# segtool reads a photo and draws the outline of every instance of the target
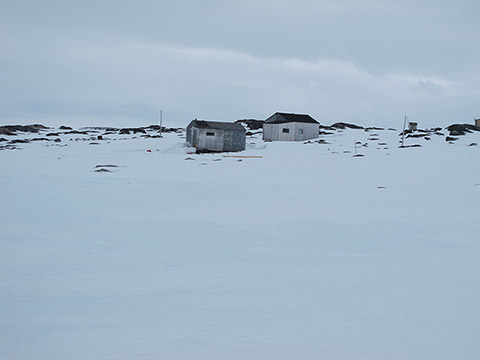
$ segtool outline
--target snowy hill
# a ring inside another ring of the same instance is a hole
[[[454,136],[446,129],[410,133],[401,149],[399,131],[378,128],[358,129],[325,126],[319,139],[304,143],[262,142],[259,132],[247,137],[247,149],[242,153],[197,155],[185,143],[183,131],[172,129],[158,138],[158,126],[126,131],[110,128],[17,130],[0,136],[1,185],[0,296],[0,359],[425,359],[472,359],[479,353],[480,239],[480,169],[478,165],[480,132]]]

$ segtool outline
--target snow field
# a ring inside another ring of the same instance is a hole
[[[478,138],[474,133],[450,145],[442,138],[405,140],[407,144],[420,143],[421,148],[398,149],[398,132],[347,130],[322,137],[330,144],[265,143],[258,138],[247,138],[247,150],[237,155],[260,155],[261,159],[224,158],[221,154],[191,155],[178,134],[165,134],[163,139],[114,140],[93,145],[83,142],[65,142],[68,146],[46,146],[40,142],[22,145],[22,150],[1,151],[0,322],[0,357],[7,359],[303,359],[470,359],[478,353],[480,280],[478,222],[480,185],[479,148],[467,146]],[[96,166],[110,164],[112,173],[95,173]],[[369,145],[356,148],[365,157],[353,157],[355,140]],[[375,132],[379,140],[368,141]]]

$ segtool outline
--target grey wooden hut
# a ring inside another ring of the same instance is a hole
[[[200,152],[232,152],[245,150],[246,140],[246,129],[239,123],[234,123],[200,120],[193,120],[187,127],[186,141]]]
[[[265,120],[263,127],[263,140],[270,141],[300,141],[318,138],[319,134],[319,122],[318,122],[310,116],[305,114],[283,113],[277,112]]]

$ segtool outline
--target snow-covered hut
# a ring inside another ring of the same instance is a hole
[[[199,120],[193,120],[187,127],[186,141],[198,151],[213,152],[232,152],[245,150],[246,140],[246,129],[239,123],[233,123]]]
[[[475,121],[475,126],[479,128],[480,128],[480,118],[476,118]]]
[[[305,114],[283,113],[278,112],[267,118],[263,126],[263,140],[272,141],[302,141],[317,138],[319,135],[319,123],[310,116]]]

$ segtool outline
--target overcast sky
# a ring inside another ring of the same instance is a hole
[[[480,117],[480,0],[416,0],[242,0],[48,1],[0,0],[0,123],[42,123],[46,125],[101,126],[126,126],[149,125],[158,121],[158,110],[162,109],[166,126],[186,126],[192,118],[231,121],[244,118],[265,119],[276,111],[308,113],[323,124],[343,121],[366,125],[401,127],[404,114],[422,127],[445,126],[455,122],[473,122],[473,117]]]

